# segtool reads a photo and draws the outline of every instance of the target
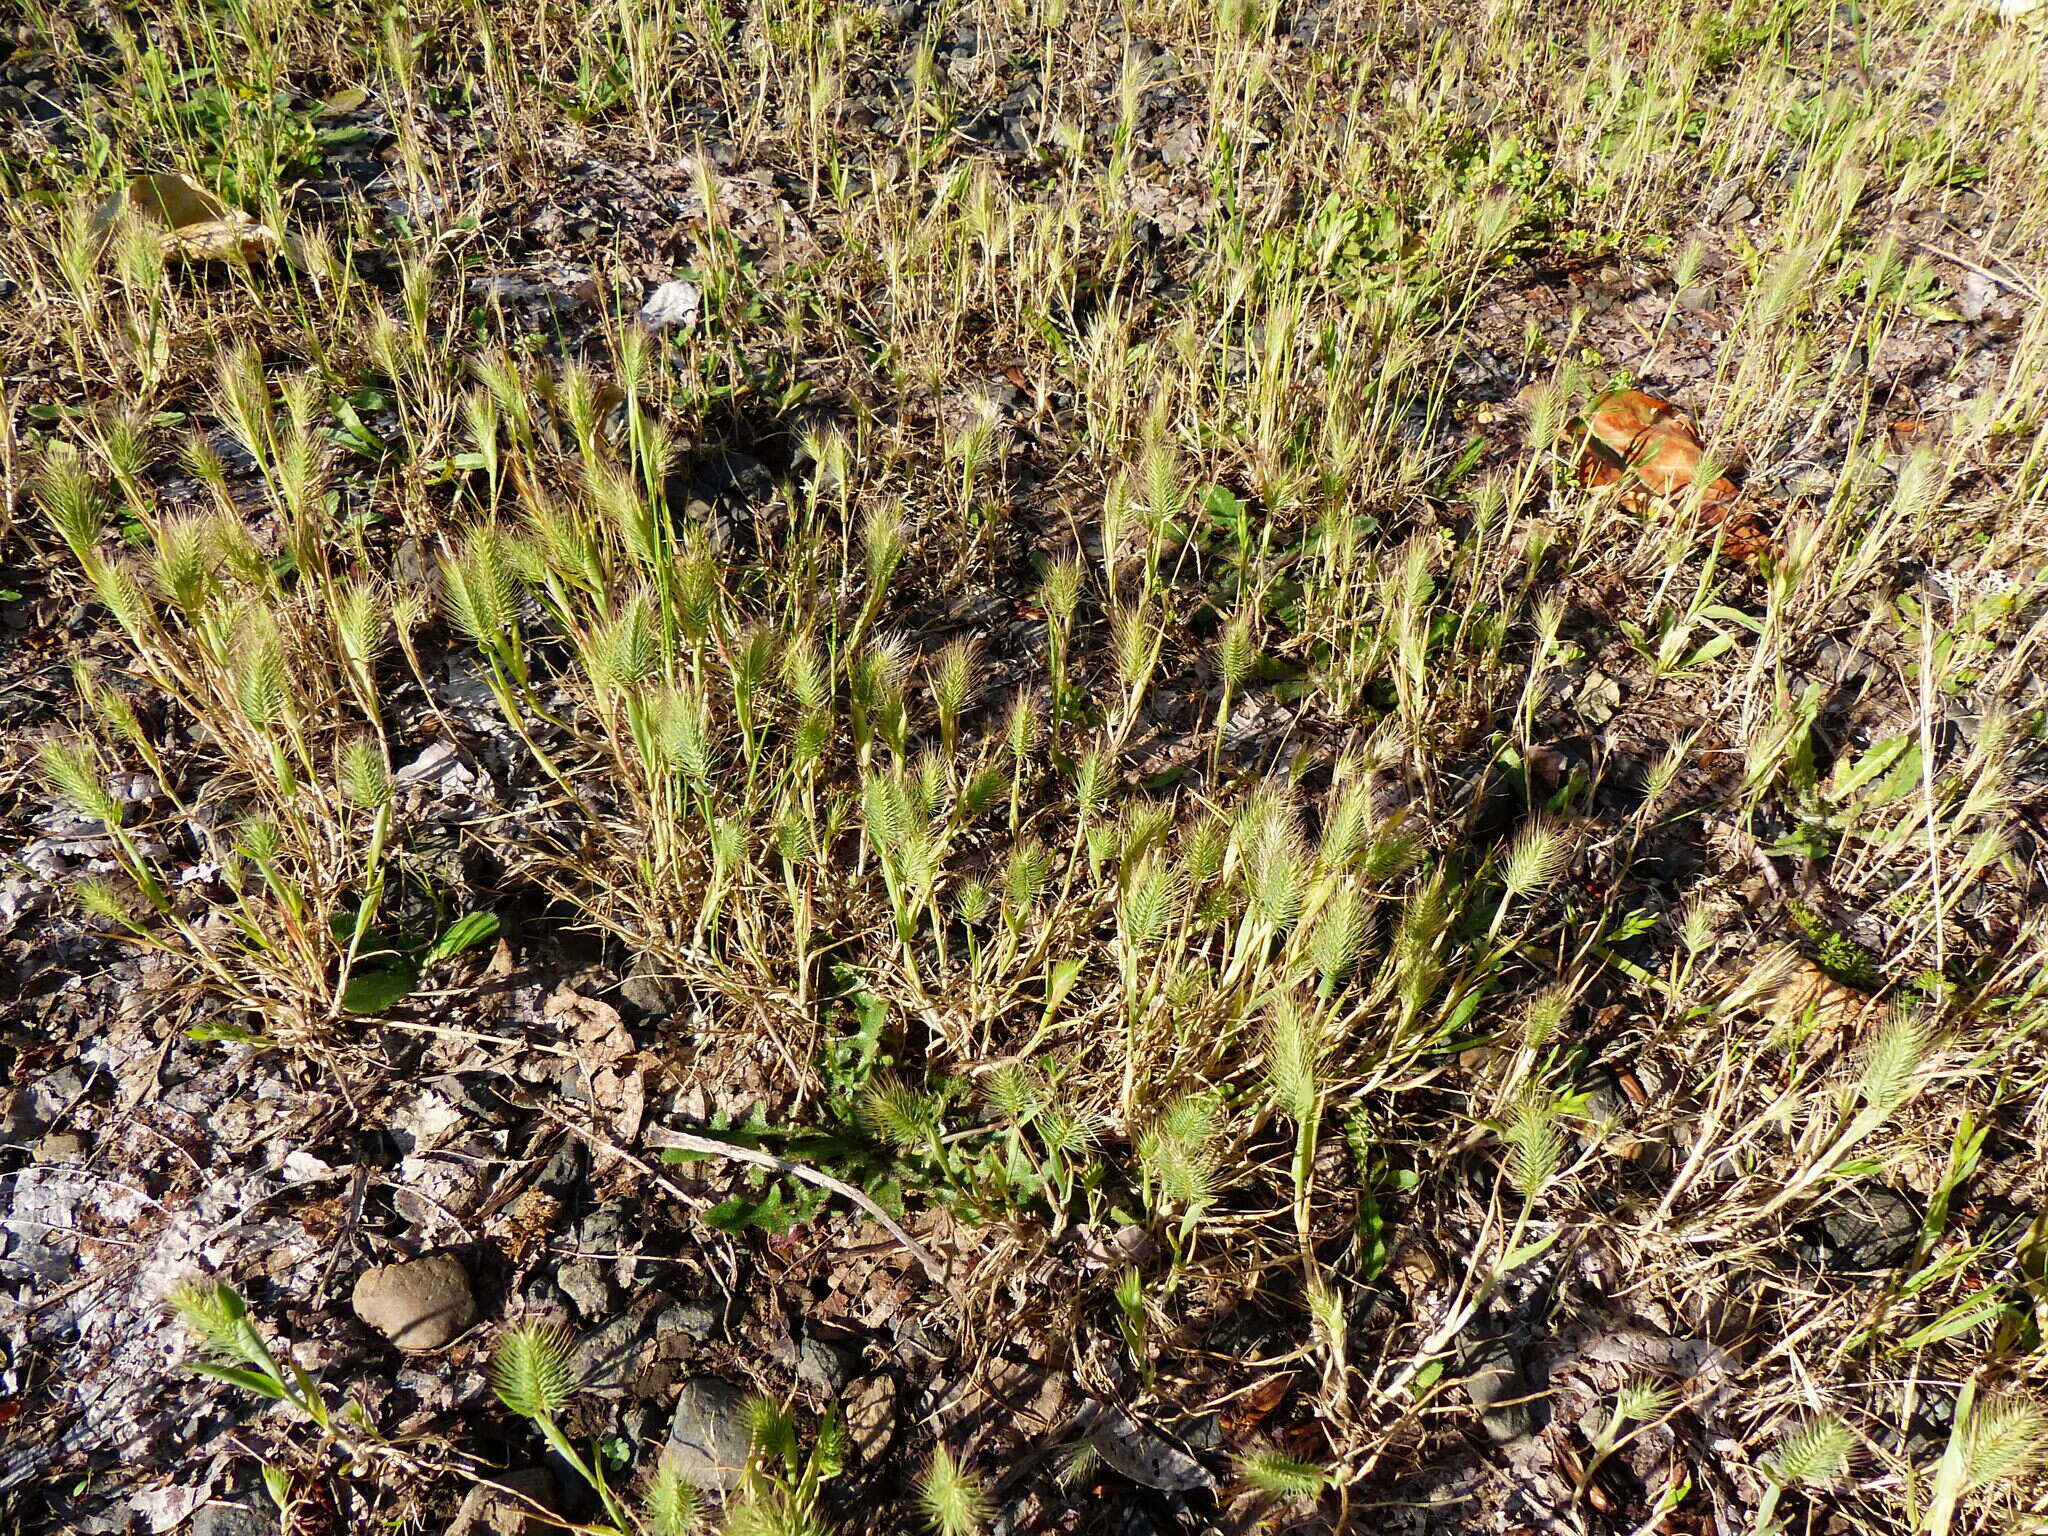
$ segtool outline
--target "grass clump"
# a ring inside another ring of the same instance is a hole
[[[948,1294],[962,1340],[997,1338],[1012,1280],[1051,1264],[1089,1393],[1230,1402],[1248,1365],[1203,1340],[1243,1306],[1270,1328],[1238,1354],[1309,1361],[1289,1404],[1232,1424],[1233,1493],[1307,1522],[1406,1497],[1457,1428],[1454,1361],[1496,1308],[1621,1328],[1624,1296],[1733,1362],[1710,1443],[1752,1446],[1738,1484],[1760,1531],[1800,1499],[1870,1532],[1997,1520],[2039,1494],[2039,1242],[2043,910],[2037,869],[2048,349],[2038,34],[1961,3],[1840,17],[1822,0],[1714,14],[1324,8],[972,4],[916,23],[861,8],[429,5],[405,17],[273,3],[84,19],[31,6],[63,126],[7,162],[6,262],[20,293],[0,338],[54,362],[5,398],[6,554],[91,632],[70,710],[32,743],[38,796],[93,846],[76,920],[178,965],[214,1039],[283,1048],[349,1082],[371,1028],[482,1030],[481,961],[556,946],[674,983],[656,1047],[761,1101],[713,1126],[763,1174],[690,1229],[740,1250],[855,1193],[908,1232],[948,1211],[990,1260]],[[1571,1521],[1633,1455],[1665,1457],[1625,1529],[1691,1497],[1692,1387],[1580,1380]],[[566,1340],[522,1324],[503,1335],[492,1379],[623,1531],[693,1529],[699,1501],[659,1476],[629,1499],[569,1436]],[[820,1530],[844,1511],[840,1434],[766,1404],[731,1529]],[[1586,484],[1582,420],[1630,388],[1682,394],[1705,445],[1690,495]],[[177,169],[281,236],[276,259],[202,262],[97,209],[141,167]],[[1865,1290],[1799,1269],[1797,1230],[1875,1182],[1912,1185],[1923,1226]],[[891,1496],[934,1531],[983,1529],[1010,1491],[939,1445]],[[1911,1466],[1893,1350],[1950,1392],[1996,1378],[1937,1471]],[[570,151],[621,207],[593,236],[560,215]],[[1386,1300],[1401,1236],[1454,1252],[1453,1278]],[[688,323],[642,322],[651,262],[699,294]],[[1790,1024],[1771,1013],[1802,964],[1826,982]],[[1757,540],[1702,504],[1725,470]]]

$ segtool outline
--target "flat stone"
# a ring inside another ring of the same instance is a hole
[[[1916,1204],[1884,1185],[1868,1184],[1851,1188],[1800,1230],[1796,1253],[1800,1259],[1827,1273],[1875,1275],[1893,1270],[1912,1253],[1920,1234],[1923,1218]]]
[[[698,284],[684,279],[674,279],[660,285],[652,292],[640,311],[640,322],[651,332],[692,327],[695,323],[701,310],[702,290]]]
[[[611,1311],[615,1304],[614,1291],[605,1274],[605,1267],[594,1261],[577,1259],[561,1263],[554,1279],[561,1292],[568,1297],[586,1321],[602,1317]]]
[[[416,1260],[371,1268],[357,1278],[351,1304],[358,1318],[403,1351],[437,1350],[476,1323],[478,1311],[467,1270],[452,1253],[436,1253]]]
[[[653,1360],[666,1319],[666,1312],[650,1310],[616,1316],[584,1337],[577,1345],[572,1358],[572,1371],[583,1390],[606,1396],[624,1395],[632,1389],[643,1367]]]
[[[633,962],[618,990],[620,999],[645,1017],[669,1018],[688,1001],[688,992],[677,975],[661,962],[642,955]]]
[[[817,1338],[806,1338],[800,1346],[796,1368],[797,1379],[826,1395],[837,1398],[854,1378],[855,1362],[846,1351]]]
[[[541,1536],[563,1529],[557,1522],[542,1518],[527,1504],[492,1487],[479,1485],[468,1492],[445,1536]],[[493,1482],[533,1500],[546,1509],[554,1509],[555,1479],[546,1468],[536,1467],[495,1475]]]
[[[893,1379],[885,1374],[860,1381],[844,1399],[844,1415],[849,1443],[858,1462],[867,1465],[877,1464],[888,1449],[894,1435],[896,1423],[896,1389]]]
[[[751,1444],[746,1412],[747,1392],[720,1377],[696,1377],[683,1382],[662,1460],[685,1480],[702,1489],[729,1492],[741,1486]]]
[[[194,1512],[187,1528],[190,1536],[273,1536],[277,1529],[276,1518],[242,1504],[208,1503]]]
[[[1494,1336],[1469,1345],[1462,1360],[1463,1387],[1468,1398],[1479,1411],[1482,1427],[1494,1444],[1507,1445],[1527,1440],[1535,1428],[1535,1406],[1526,1399],[1530,1391],[1517,1353],[1506,1336]]]
[[[69,1163],[78,1161],[84,1156],[87,1146],[86,1138],[76,1132],[59,1132],[45,1134],[36,1144],[33,1155],[37,1163]]]

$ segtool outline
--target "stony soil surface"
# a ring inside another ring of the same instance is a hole
[[[450,891],[491,896],[503,937],[441,966],[402,1012],[290,1052],[191,1037],[218,1006],[168,959],[119,945],[68,902],[68,880],[107,867],[104,832],[64,809],[28,767],[36,742],[71,716],[70,667],[112,665],[118,648],[42,536],[18,530],[0,553],[0,1248],[0,1521],[21,1532],[247,1534],[265,1528],[257,1458],[289,1464],[308,1498],[297,1531],[542,1529],[454,1469],[480,1462],[576,1519],[594,1508],[489,1394],[484,1363],[496,1321],[542,1314],[574,1330],[585,1391],[569,1429],[634,1465],[662,1446],[705,1488],[729,1487],[746,1450],[741,1401],[749,1390],[846,1417],[852,1471],[831,1492],[850,1530],[899,1492],[936,1432],[994,1469],[995,1530],[1144,1533],[1248,1526],[1229,1455],[1253,1439],[1315,1458],[1299,1303],[1279,1282],[1196,1297],[1154,1379],[1133,1376],[1105,1290],[1159,1239],[1137,1225],[1045,1232],[914,1205],[904,1224],[944,1272],[937,1283],[889,1232],[838,1200],[781,1234],[715,1232],[700,1213],[753,1184],[738,1164],[664,1159],[670,1130],[803,1112],[803,1093],[743,1018],[710,1012],[621,945],[563,923],[541,891],[503,891],[492,845],[548,808],[460,643],[436,650],[399,782],[424,850],[440,842]],[[1737,1317],[1630,1290],[1633,1255],[1592,1220],[1502,1290],[1457,1338],[1462,1392],[1348,1492],[1348,1530],[1744,1530],[1759,1484],[1740,1448],[1743,1373],[1770,1349]],[[678,317],[679,230],[701,215],[688,157],[600,128],[564,133],[541,163],[511,177],[453,113],[433,146],[490,251],[470,290],[505,329],[574,355],[617,313]],[[1752,189],[1703,187],[1697,225],[1670,233],[1707,254],[1683,288],[1655,261],[1538,251],[1506,268],[1456,336],[1460,420],[1487,471],[1523,463],[1528,334],[1553,356],[1590,349],[1655,391],[1681,398],[1716,370]],[[1657,754],[1685,731],[1739,777],[1726,703],[1652,669],[1612,621],[1645,573],[1585,568],[1558,592],[1580,655],[1534,704],[1541,790],[1582,783],[1589,816],[1624,825]],[[1490,1061],[1484,1045],[1447,1057],[1382,1132],[1382,1156],[1427,1170],[1426,1198],[1387,1195],[1399,1259],[1349,1301],[1350,1349],[1367,1360],[1438,1328],[1489,1211],[1487,1158],[1445,1133]],[[976,635],[997,678],[1033,667],[1045,641],[1027,555],[1064,537],[1071,421],[1059,392],[1034,400],[1003,353],[892,410],[938,420],[972,393],[994,401],[1013,442],[1013,575],[933,598],[927,633]],[[394,1448],[375,1479],[317,1478],[279,1422],[231,1390],[174,1369],[185,1345],[161,1305],[169,1284],[195,1271],[229,1277],[303,1366],[362,1407]],[[1575,1144],[1605,1157],[1588,1211],[1653,1206],[1716,1112],[1689,1096],[1703,1065],[1616,1001],[1588,998],[1583,1031],[1590,1110]],[[959,90],[970,152],[1021,183],[1041,174],[1049,81],[940,12],[887,6],[878,65],[847,84],[834,126],[853,165],[892,143],[921,39]],[[1995,381],[2037,298],[1960,259],[1941,264],[1956,317],[1908,324],[1865,359],[1901,443]],[[1836,892],[1818,867],[1773,868],[1748,834],[1706,816],[1664,835],[1636,901],[1660,914],[1686,899],[1769,913],[1795,897],[1879,955],[1896,934],[1877,891]],[[1855,1296],[1911,1253],[1938,1169],[1900,1166],[1807,1224],[1731,1293]],[[806,422],[862,407],[866,381],[819,368],[802,420],[739,410],[684,446],[670,500],[740,539],[774,512]],[[1192,164],[1197,117],[1171,54],[1161,55],[1133,137],[1149,222],[1127,296],[1169,300],[1214,209]],[[771,276],[814,257],[832,211],[782,163],[749,161],[709,110],[697,125],[735,232]],[[1784,688],[1823,690],[1822,730],[1846,743],[1914,715],[1916,662],[1884,632],[1818,631]],[[2009,836],[2033,888],[1987,883],[1957,907],[1963,941],[1989,953],[2017,933],[2048,851],[2048,757],[2037,745],[2010,786]],[[1999,1274],[2045,1193],[2024,1114],[1996,1126],[1966,1220],[2002,1244],[1977,1262]],[[330,124],[362,129],[294,197],[305,223],[355,197],[402,221],[386,120],[367,102]],[[1851,423],[1833,418],[1760,445],[1744,489],[1792,516],[1832,486]],[[1186,764],[1219,695],[1204,663],[1164,677],[1129,767],[1134,781]],[[1958,548],[1901,553],[1892,586],[1958,605],[2002,583],[2038,594],[2040,552],[2004,550],[1991,570]],[[1348,728],[1252,688],[1229,726],[1239,765],[1333,751]],[[1959,188],[1858,214],[1930,249],[1982,250],[2009,214]],[[75,110],[32,51],[12,58],[0,94],[17,153],[75,154]],[[1619,1383],[1646,1373],[1684,1385],[1686,1407],[1583,1480],[1585,1441]],[[1923,1470],[1942,1452],[1953,1394],[1873,1372],[1865,1398]],[[20,440],[67,390],[67,360],[20,349],[4,360],[6,431]],[[207,882],[211,829],[133,783],[178,879]],[[1083,95],[1113,127],[1112,68],[1145,39],[1105,32]],[[1301,50],[1332,45],[1317,6],[1291,7],[1279,28]],[[1983,700],[1934,722],[1946,752],[1967,752]],[[1690,1475],[1698,1495],[1662,1525],[1639,1525],[1661,1490]],[[382,554],[399,571],[431,552],[393,532]],[[1632,953],[1653,968],[1670,945],[1661,929]],[[360,272],[395,291],[398,275],[369,254]],[[1693,783],[1702,805],[1728,787],[1707,769]],[[1484,837],[1488,788],[1464,786]],[[1847,322],[1817,345],[1852,346]]]

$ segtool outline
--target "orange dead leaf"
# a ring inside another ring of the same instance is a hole
[[[1609,484],[1629,479],[1654,496],[1675,497],[1693,486],[1702,458],[1702,446],[1692,421],[1672,403],[1633,389],[1610,394],[1597,402],[1583,425],[1587,439],[1581,465],[1591,484]],[[1702,493],[1702,505],[1714,505],[1733,500],[1737,490],[1725,475],[1714,480]]]
[[[1296,1385],[1296,1374],[1284,1372],[1261,1381],[1222,1415],[1225,1427],[1239,1434],[1254,1431],[1284,1403]]]
[[[1670,505],[1695,487],[1704,452],[1693,421],[1673,403],[1637,390],[1621,390],[1600,398],[1574,433],[1580,453],[1578,468],[1581,482],[1591,487],[1620,486],[1623,498],[1635,506]],[[1722,551],[1733,560],[1751,560],[1776,548],[1769,521],[1751,506],[1741,505],[1741,494],[1729,477],[1718,476],[1700,490],[1700,519],[1707,527],[1723,527]]]

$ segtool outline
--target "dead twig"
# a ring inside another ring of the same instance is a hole
[[[2043,296],[2039,290],[2021,278],[2005,276],[1958,254],[1915,237],[1908,237],[1911,244],[1925,253],[1960,267],[1977,275],[2007,291],[2039,303]]]
[[[903,1229],[876,1202],[854,1186],[821,1171],[766,1152],[686,1132],[652,1126],[645,1135],[648,1145],[695,1152],[705,1155],[754,1164],[808,1182],[846,1198],[890,1233],[918,1262],[930,1279],[943,1287],[947,1281],[947,1271],[939,1259]]]

